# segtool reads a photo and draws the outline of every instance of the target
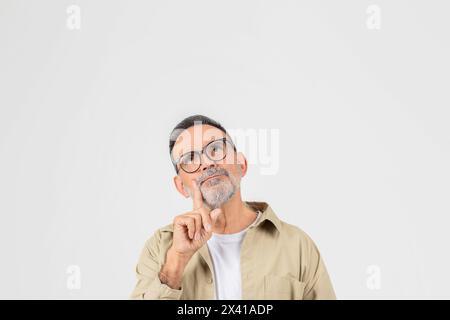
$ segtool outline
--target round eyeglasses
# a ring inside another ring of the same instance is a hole
[[[184,154],[176,161],[174,163],[175,168],[178,174],[178,164],[181,169],[187,173],[194,173],[201,167],[202,163],[202,154],[206,155],[209,160],[216,162],[225,159],[230,150],[236,151],[236,147],[230,142],[225,138],[212,141],[205,145],[201,151],[191,151]]]

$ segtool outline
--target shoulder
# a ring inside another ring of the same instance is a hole
[[[281,234],[284,239],[288,239],[289,242],[299,246],[304,249],[308,251],[317,250],[317,246],[309,234],[299,227],[295,225],[286,222],[280,219],[280,228]]]

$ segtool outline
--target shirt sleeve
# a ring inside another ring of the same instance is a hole
[[[306,264],[302,266],[304,277],[303,281],[306,283],[304,292],[303,299],[308,300],[336,300],[335,292],[325,265],[320,253],[316,245],[311,238],[307,237],[307,255]]]
[[[163,254],[160,249],[161,232],[157,231],[146,243],[140,255],[139,260],[135,268],[137,280],[137,283],[131,295],[130,299],[161,300],[180,300],[184,288],[177,289],[173,289],[166,285],[161,283],[158,274],[162,265],[160,257]]]

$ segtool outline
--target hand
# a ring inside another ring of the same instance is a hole
[[[190,257],[211,238],[213,226],[218,218],[222,213],[221,209],[217,209],[211,210],[204,205],[202,195],[196,181],[192,179],[193,193],[193,210],[184,214],[175,217],[173,225],[174,232],[173,239],[173,243],[172,247],[174,252],[182,256]]]
[[[166,284],[172,288],[178,289],[181,287],[183,272],[185,267],[190,259],[195,253],[199,249],[211,238],[212,232],[212,228],[217,222],[222,215],[222,209],[217,209],[211,210],[204,205],[200,189],[195,180],[193,180],[193,210],[184,214],[175,217],[173,224],[173,241],[172,245],[167,252],[165,264],[161,268],[159,276],[161,282]]]

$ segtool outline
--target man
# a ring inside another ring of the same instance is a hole
[[[136,267],[137,283],[131,297],[140,299],[335,299],[335,294],[325,266],[317,247],[308,235],[298,228],[280,220],[266,202],[242,202],[240,184],[247,171],[247,161],[243,154],[237,151],[226,130],[217,122],[205,116],[195,115],[182,120],[173,130],[170,139],[170,155],[177,174],[174,178],[175,187],[182,196],[192,199],[193,210],[175,217],[172,224],[159,229],[146,243]]]

